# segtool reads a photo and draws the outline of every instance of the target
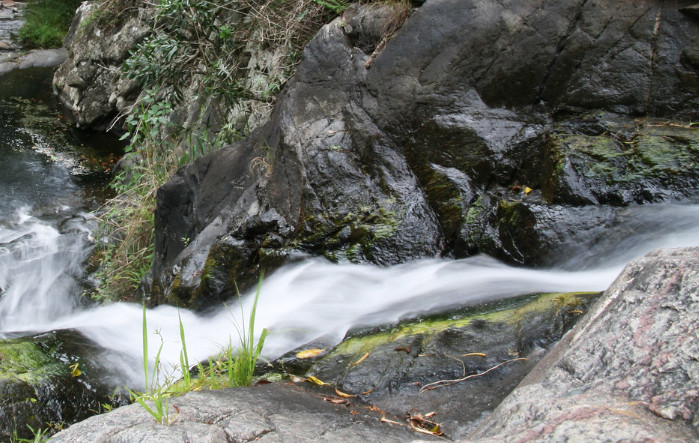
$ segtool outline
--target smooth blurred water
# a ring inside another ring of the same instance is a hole
[[[73,312],[77,307],[84,272],[82,263],[87,255],[95,220],[89,213],[99,205],[109,176],[103,171],[101,163],[109,164],[119,146],[95,136],[93,145],[87,144],[90,134],[76,135],[60,113],[51,92],[52,69],[29,69],[0,75],[0,331],[30,328],[34,325],[42,325]]]

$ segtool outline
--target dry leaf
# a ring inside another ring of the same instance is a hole
[[[349,400],[340,398],[332,397],[323,397],[323,400],[334,404],[350,405],[350,404]]]
[[[299,352],[296,354],[296,358],[301,359],[306,359],[315,357],[323,353],[327,348],[328,347],[321,349],[317,348],[304,350]]]
[[[432,435],[439,436],[443,435],[440,424],[425,418],[419,413],[415,414],[411,414],[410,419],[410,425],[414,430],[418,432]],[[435,414],[433,412],[427,415],[431,416]]]
[[[532,189],[526,186],[524,188],[524,192],[525,194],[529,194],[532,190]]]
[[[342,392],[337,389],[335,389],[336,394],[341,397],[348,398],[354,398],[355,396],[356,395],[349,394]]]
[[[290,376],[289,374],[289,379],[294,383],[299,383],[307,381],[307,379],[303,377],[298,376],[291,374]]]
[[[482,353],[469,353],[461,355],[461,357],[475,356],[484,357],[485,359],[486,355],[487,354]]]
[[[350,366],[354,366],[359,364],[363,362],[366,358],[368,358],[370,354],[367,352],[364,356],[357,361],[351,364]]]

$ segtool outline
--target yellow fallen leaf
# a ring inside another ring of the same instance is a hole
[[[79,363],[75,363],[75,364],[70,366],[72,376],[77,377],[81,375],[83,373],[78,369]]]
[[[330,384],[324,382],[317,378],[313,376],[310,376],[306,379],[310,382],[315,384],[319,386],[325,386]]]
[[[296,358],[301,359],[313,358],[323,353],[327,348],[328,347],[321,349],[317,348],[304,350],[299,352],[296,354]]]
[[[524,192],[525,194],[529,194],[532,190],[532,189],[526,186],[524,188]]]

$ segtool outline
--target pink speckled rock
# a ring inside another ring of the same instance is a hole
[[[697,441],[699,420],[699,248],[692,248],[655,251],[629,265],[591,310],[472,435],[474,441],[534,441]]]

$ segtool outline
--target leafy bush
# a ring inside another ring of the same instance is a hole
[[[46,48],[54,48],[61,47],[77,8],[80,4],[82,0],[35,0],[28,4],[25,11],[25,22],[19,32],[19,37],[25,45]]]

